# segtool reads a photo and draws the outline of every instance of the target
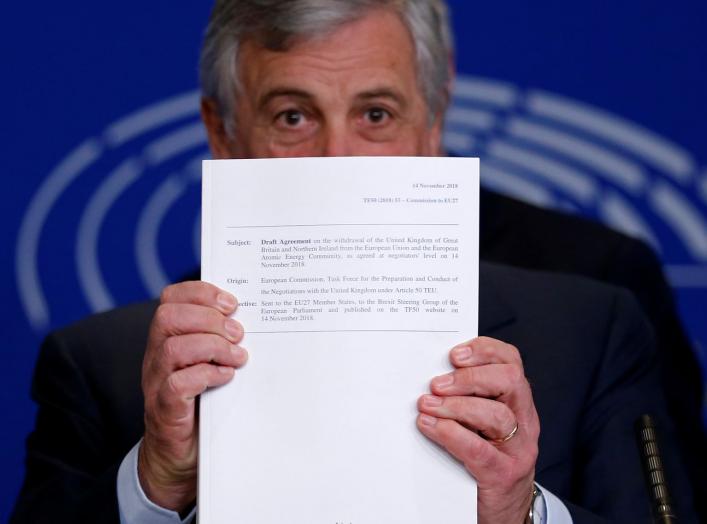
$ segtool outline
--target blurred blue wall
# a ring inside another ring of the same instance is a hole
[[[34,408],[28,397],[30,378],[40,340],[46,332],[96,310],[153,296],[163,283],[184,274],[197,264],[199,185],[199,160],[208,154],[198,119],[197,64],[201,35],[208,16],[209,3],[127,0],[116,5],[78,0],[74,2],[14,2],[4,6],[4,31],[0,34],[2,54],[2,153],[0,163],[7,191],[0,207],[2,235],[9,243],[2,258],[3,365],[0,391],[4,407],[0,519],[6,520],[23,476],[23,440],[33,424]],[[627,0],[623,2],[588,1],[531,3],[518,0],[480,2],[452,1],[461,75],[445,139],[450,149],[462,154],[480,154],[485,184],[542,203],[586,214],[648,239],[659,251],[678,296],[681,314],[704,359],[707,354],[707,126],[707,43],[704,36],[707,3],[696,1]],[[565,174],[548,178],[554,167]]]

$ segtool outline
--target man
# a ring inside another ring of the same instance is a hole
[[[631,299],[619,291],[566,277],[552,277],[486,266],[482,270],[482,330],[516,345],[485,337],[458,345],[449,353],[454,372],[431,380],[430,393],[419,398],[418,430],[448,450],[478,480],[478,522],[522,522],[533,512],[546,522],[590,522],[601,516],[628,521],[647,514],[647,501],[631,433],[631,421],[646,409],[666,423],[649,334]],[[48,338],[38,365],[34,391],[40,406],[36,430],[28,441],[28,475],[14,518],[16,522],[69,520],[142,522],[178,522],[194,510],[196,470],[196,397],[206,389],[233,380],[234,370],[246,363],[247,352],[238,346],[245,327],[229,318],[237,306],[236,298],[206,283],[186,282],[165,288],[158,307],[150,303],[102,315]],[[431,1],[332,0],[328,2],[218,1],[207,35],[203,58],[204,116],[214,157],[244,157],[353,155],[438,155],[449,72],[436,49],[446,56],[449,35],[436,30],[445,16],[442,3]],[[690,515],[690,494],[667,432],[666,461],[687,519]],[[144,424],[136,385],[141,359]],[[535,480],[541,476],[542,487],[538,497]]]
[[[678,423],[680,441],[691,469],[691,478],[701,491],[707,490],[707,440],[701,425],[702,383],[698,363],[676,316],[670,291],[663,279],[659,264],[651,251],[641,243],[577,218],[565,217],[484,191],[481,202],[481,255],[484,259],[528,268],[577,273],[629,288],[636,294],[655,328],[659,344],[662,372],[671,414]],[[418,85],[426,101],[429,129],[423,133],[423,122],[401,122],[398,116],[413,113],[410,108],[392,108],[373,98],[366,102],[380,102],[367,117],[381,120],[368,130],[346,135],[306,109],[311,106],[295,104],[278,115],[259,112],[242,97],[238,107],[233,107],[233,92],[239,90],[235,78],[252,89],[265,89],[267,79],[256,77],[259,71],[243,68],[243,76],[218,64],[224,57],[220,28],[228,27],[238,3],[216,10],[203,53],[202,81],[207,100],[203,111],[212,150],[217,157],[314,156],[365,154],[438,154],[443,114],[448,100],[451,71],[447,65],[452,53],[451,36],[441,2],[419,2],[420,6],[438,4],[430,30],[438,35],[437,45],[418,46]],[[425,42],[422,9],[411,7],[408,22],[418,44]],[[307,28],[290,27],[288,20],[273,17],[273,23],[284,33],[307,34]],[[282,118],[276,128],[263,128],[262,119]],[[255,133],[249,126],[239,126],[233,118],[254,120]],[[310,74],[319,64],[293,72],[303,76]],[[434,144],[414,144],[424,134]],[[292,96],[287,102],[313,102]],[[380,54],[388,53],[388,42],[383,42]],[[702,518],[707,518],[706,505],[701,507]],[[274,49],[287,42],[271,42]],[[337,92],[327,88],[329,97],[335,97]],[[381,2],[362,2],[374,6]]]

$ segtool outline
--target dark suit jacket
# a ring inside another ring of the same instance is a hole
[[[515,344],[521,352],[541,421],[540,453],[536,471],[538,482],[566,501],[576,523],[603,522],[602,517],[617,522],[648,522],[649,506],[633,431],[634,420],[642,413],[653,413],[662,429],[663,447],[669,477],[686,523],[692,521],[691,496],[679,458],[674,454],[674,444],[661,393],[651,331],[631,296],[624,291],[573,277],[537,273],[482,264],[481,281],[480,332]],[[28,441],[27,476],[11,522],[15,524],[53,522],[117,522],[116,474],[119,463],[143,433],[143,401],[140,390],[140,367],[149,323],[156,304],[152,302],[123,308],[92,317],[49,336],[42,347],[33,384],[33,395],[40,407],[36,427]]]
[[[678,318],[671,290],[663,275],[661,265],[652,250],[644,243],[583,218],[540,208],[482,189],[481,196],[481,222],[480,255],[482,259],[530,269],[578,274],[629,289],[636,297],[655,330],[662,381],[666,393],[669,412],[675,423],[680,448],[695,492],[707,494],[707,433],[702,423],[705,394],[699,363]],[[700,521],[707,522],[707,497],[702,497],[696,501]]]

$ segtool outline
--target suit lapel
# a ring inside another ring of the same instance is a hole
[[[516,313],[513,307],[504,297],[494,277],[495,273],[488,264],[481,262],[480,267],[479,295],[479,336],[493,336],[493,334],[516,321]]]

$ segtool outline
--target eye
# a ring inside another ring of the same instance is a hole
[[[299,127],[304,123],[305,119],[304,114],[300,111],[291,109],[293,110],[287,110],[280,113],[276,117],[275,121],[287,127],[291,128],[295,128]]]
[[[387,110],[380,107],[373,107],[366,110],[364,117],[367,121],[373,124],[382,124],[392,116]]]

